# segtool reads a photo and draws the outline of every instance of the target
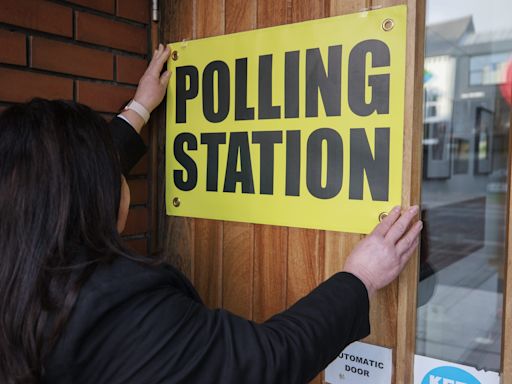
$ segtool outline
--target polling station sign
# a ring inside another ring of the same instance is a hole
[[[399,6],[378,10],[172,44],[168,67],[172,71],[167,101],[166,162],[166,212],[172,215],[362,233],[368,233],[378,221],[378,215],[401,202],[404,108],[406,26],[406,6]]]

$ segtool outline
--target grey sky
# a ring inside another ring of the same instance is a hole
[[[512,0],[427,0],[427,24],[441,22],[469,15],[473,15],[473,19],[476,31],[479,32],[493,30],[512,29]]]

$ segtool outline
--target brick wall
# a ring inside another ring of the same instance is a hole
[[[146,67],[150,48],[150,0],[85,0],[63,1],[31,0],[0,0],[0,111],[14,103],[27,101],[34,97],[68,99],[77,101],[88,105],[109,119],[133,96],[138,80]],[[151,235],[150,226],[150,209],[149,176],[151,172],[147,154],[137,165],[128,181],[131,188],[132,204],[124,236],[131,247],[144,254],[148,253]],[[143,129],[143,137],[148,142],[150,134],[148,127]]]

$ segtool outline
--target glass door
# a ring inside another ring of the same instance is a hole
[[[436,375],[435,367],[454,362],[453,369],[465,370],[482,383],[493,383],[501,367],[504,270],[506,255],[505,241],[507,204],[510,109],[512,101],[512,23],[509,16],[512,11],[512,2],[508,0],[427,0],[424,83],[424,116],[422,210],[425,223],[421,253],[420,281],[418,291],[417,331],[415,372],[418,365],[425,364],[419,376],[434,371],[433,377],[445,377],[443,373]],[[422,383],[422,378],[415,374],[415,382]],[[479,377],[474,371],[483,370]],[[446,372],[446,380],[453,380]]]

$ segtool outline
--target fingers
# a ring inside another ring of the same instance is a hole
[[[409,260],[413,254],[419,244],[419,237],[417,237],[413,242],[411,246],[407,249],[401,257],[400,262],[400,269],[402,270]]]
[[[160,82],[162,86],[166,86],[169,81],[171,74],[171,72],[170,71],[166,71],[161,75],[160,80]]]
[[[396,246],[398,254],[401,255],[405,254],[413,247],[414,243],[418,241],[421,230],[423,226],[422,222],[418,220],[398,242]]]
[[[400,210],[401,210],[400,206],[395,206],[391,211],[375,228],[372,232],[372,234],[384,237],[400,215]]]
[[[419,206],[415,205],[404,212],[398,220],[394,222],[390,229],[386,232],[385,239],[393,244],[397,243],[407,231],[411,222],[416,216],[419,210]]]
[[[155,51],[151,61],[148,67],[147,72],[155,76],[160,77],[160,73],[162,70],[164,65],[167,61],[170,55],[170,48],[167,46],[162,45],[164,44],[159,44],[158,49]]]

